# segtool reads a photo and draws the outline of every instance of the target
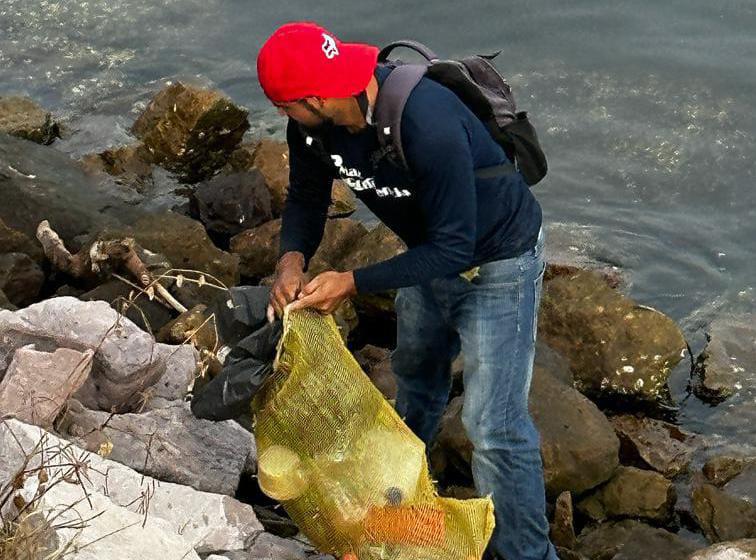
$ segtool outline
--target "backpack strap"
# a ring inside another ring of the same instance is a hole
[[[374,164],[385,156],[391,157],[405,169],[409,170],[402,146],[401,137],[401,120],[404,108],[411,93],[426,73],[427,66],[422,64],[408,64],[396,66],[386,78],[380,88],[375,104],[374,113],[379,143],[381,148],[377,154],[377,158]]]
[[[378,62],[383,63],[388,61],[388,57],[392,50],[398,47],[406,47],[418,53],[432,63],[440,58],[435,53],[435,52],[423,44],[413,40],[399,40],[390,43],[381,49],[378,56]]]

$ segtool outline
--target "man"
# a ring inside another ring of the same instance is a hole
[[[331,312],[346,298],[361,293],[399,289],[396,301],[398,332],[392,362],[398,383],[397,412],[427,445],[434,436],[450,395],[450,362],[461,349],[464,356],[464,427],[474,447],[472,468],[477,491],[494,499],[497,527],[491,544],[496,553],[510,560],[557,560],[556,552],[549,541],[538,434],[527,409],[534,351],[537,314],[544,266],[540,206],[519,174],[477,179],[474,169],[509,163],[504,152],[470,110],[450,90],[425,77],[412,92],[402,113],[401,136],[409,171],[381,156],[371,113],[389,70],[376,64],[378,50],[372,46],[342,42],[326,30],[310,22],[283,25],[264,43],[257,60],[258,76],[266,96],[289,118],[287,137],[290,153],[290,185],[283,217],[280,254],[270,305],[280,315],[285,306]],[[356,270],[324,272],[306,283],[305,270],[322,237],[333,180],[341,177],[372,212],[405,241],[409,250],[387,261]]]

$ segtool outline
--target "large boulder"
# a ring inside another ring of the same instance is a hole
[[[94,350],[94,358],[91,374],[74,396],[90,408],[108,411],[128,411],[143,406],[149,399],[152,389],[167,373],[169,364],[175,359],[176,347],[156,343],[152,337],[115,311],[105,302],[83,302],[73,297],[59,297],[46,300],[15,312],[0,310],[0,371],[7,369],[14,351],[29,344],[35,344],[37,350],[51,352],[58,348],[69,348],[80,351]]]
[[[634,520],[622,520],[624,521],[606,523],[594,528],[585,529],[578,538],[577,550],[590,560],[687,560],[690,554],[696,549],[695,545],[674,534],[662,529],[654,528]]]
[[[35,301],[41,289],[45,279],[44,273],[35,261],[25,253],[0,253],[0,288],[14,305],[21,307],[31,304]]]
[[[577,510],[596,522],[611,518],[643,518],[659,523],[665,523],[671,520],[676,499],[676,492],[672,483],[657,472],[622,466],[617,469],[612,479],[578,503]]]
[[[105,412],[89,410],[73,399],[58,424],[57,432],[89,451],[96,452],[105,446],[110,449],[109,458],[156,479],[185,485],[203,491],[229,495],[235,495],[248,456],[255,450],[251,434],[233,421],[215,422],[194,418],[187,402],[182,402],[146,413],[113,415]]]
[[[117,183],[122,184],[141,192],[148,190],[153,184],[153,166],[150,162],[150,154],[143,144],[135,143],[124,146],[108,149],[100,153],[87,155],[81,159],[82,166],[87,170],[94,172],[106,173],[114,178]]]
[[[29,456],[25,486],[20,492],[27,497],[35,492],[42,458],[48,483],[37,508],[44,512],[58,511],[62,516],[57,523],[74,522],[77,527],[82,519],[89,520],[81,530],[71,529],[57,531],[63,545],[75,538],[78,544],[92,543],[72,558],[92,560],[113,557],[113,550],[118,550],[118,558],[159,558],[167,560],[198,559],[197,553],[205,555],[216,551],[243,550],[263,531],[251,506],[239,502],[229,496],[198,491],[186,486],[155,480],[118,463],[88,452],[39,429],[14,420],[0,423],[0,454],[4,459],[0,464],[0,487],[13,478]],[[73,461],[78,465],[78,477],[70,467]]]
[[[152,100],[133,125],[132,131],[144,144],[151,155],[152,162],[179,174],[187,182],[197,182],[210,177],[225,164],[229,156],[239,144],[244,134],[250,125],[247,119],[248,111],[237,106],[219,92],[194,87],[177,82],[160,91]]]
[[[41,246],[36,239],[33,239],[22,232],[9,227],[0,217],[0,252],[15,253],[24,253],[32,257],[35,261],[40,262],[44,259],[44,255]]]
[[[60,137],[59,125],[54,121],[50,113],[46,111],[31,99],[17,96],[0,97],[0,132],[9,134],[41,144],[49,144]]]
[[[579,271],[574,274],[559,276],[546,283],[539,316],[539,336],[551,346],[567,356],[575,376],[575,386],[583,393],[593,397],[655,403],[668,397],[667,379],[671,369],[681,360],[687,346],[680,328],[668,317],[657,311],[637,304],[609,287],[601,276],[595,272]]]
[[[706,346],[697,359],[695,369],[696,377],[693,386],[694,394],[704,401],[715,404],[724,400],[742,387],[743,380],[752,378],[756,373],[756,315],[720,318],[712,323],[708,329]]]
[[[746,500],[731,494],[710,484],[702,484],[694,489],[691,496],[694,514],[697,522],[710,542],[718,542],[756,537],[756,505]]]
[[[69,397],[79,389],[89,374],[92,366],[93,350],[81,352],[67,348],[60,348],[52,352],[39,352],[32,346],[17,349],[4,376],[0,375],[0,408],[4,415],[11,415],[27,423],[50,428]]]
[[[756,539],[743,539],[739,540],[717,544],[712,546],[695,552],[688,560],[753,560],[756,556]]]
[[[620,454],[624,464],[631,464],[655,470],[670,478],[674,477],[686,471],[690,462],[693,448],[690,444],[692,437],[673,424],[646,417],[641,417],[633,415],[620,415],[609,418],[621,442]]]

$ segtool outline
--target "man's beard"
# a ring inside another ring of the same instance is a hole
[[[307,101],[303,101],[302,104],[308,111],[319,119],[320,119],[320,124],[313,126],[303,126],[304,129],[310,134],[317,136],[322,136],[330,132],[336,125],[332,117],[326,115],[316,107],[312,105]]]

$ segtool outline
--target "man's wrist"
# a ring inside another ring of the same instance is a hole
[[[303,253],[295,251],[289,251],[281,256],[278,261],[276,267],[276,272],[284,268],[295,267],[302,271],[304,270],[305,264],[305,258]]]

